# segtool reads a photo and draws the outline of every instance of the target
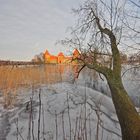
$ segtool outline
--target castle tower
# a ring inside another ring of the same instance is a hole
[[[44,57],[45,63],[50,63],[50,54],[48,50],[46,50],[44,54]]]
[[[80,54],[80,52],[76,49],[74,49],[73,54],[73,58],[77,58]]]
[[[60,64],[64,62],[65,57],[63,53],[61,51],[58,55],[58,64]]]

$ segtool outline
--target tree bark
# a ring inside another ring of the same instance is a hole
[[[122,140],[140,140],[140,117],[137,112],[132,102],[127,94],[126,90],[125,90],[123,85],[122,83],[121,76],[119,76],[115,74],[112,75],[107,77],[106,76],[108,83],[109,87],[110,87],[112,98],[116,111],[120,124],[121,128],[122,136]]]

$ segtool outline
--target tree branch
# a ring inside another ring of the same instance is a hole
[[[103,28],[101,25],[100,20],[96,15],[93,9],[91,8],[93,15],[95,18],[96,23],[98,27],[101,32],[102,33],[107,35],[110,39],[112,53],[113,61],[113,70],[118,71],[120,73],[121,68],[120,55],[119,51],[117,47],[116,41],[116,37],[115,36],[111,30],[107,28]]]

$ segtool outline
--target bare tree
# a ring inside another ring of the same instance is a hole
[[[125,89],[122,82],[121,71],[121,60],[120,47],[121,49],[120,43],[126,42],[123,37],[129,32],[131,21],[126,31],[125,25],[126,21],[126,14],[127,10],[131,7],[127,5],[128,0],[112,0],[108,1],[98,0],[88,0],[80,6],[79,9],[74,10],[74,13],[78,14],[79,18],[78,23],[74,29],[72,29],[72,39],[67,39],[62,42],[65,44],[73,45],[81,50],[81,55],[77,58],[83,65],[82,69],[85,66],[91,69],[95,70],[106,77],[111,92],[112,98],[116,111],[121,128],[122,134],[122,140],[140,140],[140,117],[136,110]]]

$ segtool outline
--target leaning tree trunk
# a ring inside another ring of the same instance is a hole
[[[80,58],[88,68],[93,69],[102,74],[106,77],[108,83],[111,91],[112,97],[113,102],[115,107],[118,118],[121,128],[122,136],[122,140],[140,140],[140,117],[135,108],[135,107],[131,101],[122,83],[121,74],[121,64],[120,53],[118,48],[118,44],[116,40],[116,36],[114,35],[112,27],[111,29],[110,29],[106,27],[104,28],[101,23],[100,20],[100,19],[94,10],[94,9],[91,8],[91,13],[93,19],[94,17],[93,24],[94,22],[97,26],[97,27],[101,33],[101,36],[106,37],[107,35],[110,40],[110,47],[112,54],[112,62],[110,62],[111,66],[111,68],[109,68],[105,66],[101,63],[98,63],[98,61],[94,60],[92,63],[87,61],[89,60],[84,56]],[[89,55],[89,58],[93,57],[92,56]]]
[[[122,83],[121,77],[118,75],[113,74],[113,76],[109,77],[107,77],[108,83],[110,88],[113,101],[116,111],[119,121],[121,128],[122,136],[122,140],[140,140],[140,117],[137,112],[126,91]]]

